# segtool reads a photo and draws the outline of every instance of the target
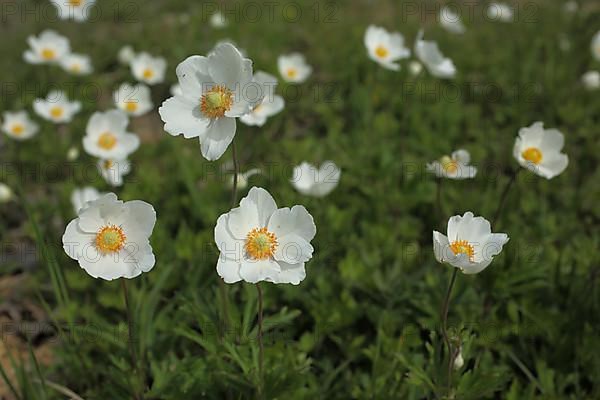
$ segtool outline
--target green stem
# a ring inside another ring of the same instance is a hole
[[[501,197],[499,204],[492,220],[491,226],[494,226],[499,220],[505,202],[507,198],[509,192],[517,177],[517,176],[521,169],[520,168],[513,171],[508,182],[503,191]]]
[[[141,375],[141,371],[139,368],[134,342],[133,320],[132,317],[128,292],[127,283],[125,278],[121,278],[121,284],[125,301],[126,310],[127,314],[128,326],[128,345],[131,358],[132,366],[139,382],[135,386],[134,390],[135,400],[143,400],[143,390],[144,389],[140,390],[140,384],[142,388],[145,384],[145,378]]]
[[[446,346],[448,350],[448,375],[447,379],[448,391],[449,393],[452,385],[452,366],[454,358],[454,354],[448,334],[447,327],[447,323],[450,300],[452,290],[455,283],[458,271],[458,268],[452,268],[454,269],[446,294],[444,302],[442,308],[442,333]]]
[[[264,377],[264,372],[263,368],[264,360],[263,332],[263,297],[261,288],[260,283],[257,283],[256,286],[258,294],[258,333],[259,355],[259,385],[258,390],[260,399],[263,395]]]

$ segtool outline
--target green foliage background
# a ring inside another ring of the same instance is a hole
[[[127,67],[117,64],[116,53],[125,44],[168,58],[167,83],[151,88],[156,106],[168,97],[177,63],[192,54],[206,54],[219,39],[231,38],[254,60],[255,68],[275,74],[278,54],[302,51],[316,70],[308,82],[295,88],[282,82],[277,91],[287,99],[286,109],[259,129],[238,124],[236,143],[243,171],[258,166],[268,173],[252,177],[249,184],[268,188],[280,206],[305,205],[316,221],[315,256],[307,265],[307,278],[299,287],[265,284],[265,399],[430,399],[447,395],[439,312],[452,269],[436,263],[432,253],[431,230],[443,230],[447,217],[470,210],[491,219],[511,170],[518,168],[511,151],[518,129],[539,120],[564,132],[570,163],[565,173],[550,181],[521,172],[495,231],[508,233],[511,241],[487,270],[476,276],[459,275],[450,310],[452,333],[462,342],[465,366],[453,375],[455,399],[600,399],[598,258],[599,186],[599,96],[582,88],[579,78],[587,70],[600,68],[590,55],[590,40],[599,27],[600,14],[594,1],[581,2],[577,15],[564,14],[561,2],[521,3],[516,23],[490,22],[483,17],[484,4],[477,6],[463,36],[448,35],[435,21],[435,15],[408,15],[406,4],[422,9],[426,4],[391,1],[296,2],[304,13],[296,22],[290,2],[276,2],[272,21],[262,4],[262,17],[255,21],[247,2],[226,3],[237,11],[224,31],[209,27],[207,13],[215,3],[176,0],[115,2],[99,0],[102,16],[86,23],[51,21],[46,17],[7,16],[2,28],[0,75],[3,83],[2,110],[29,109],[35,97],[44,97],[51,85],[73,85],[74,96],[85,103],[62,139],[48,122],[35,139],[18,144],[5,137],[2,152],[6,183],[21,191],[19,201],[0,206],[2,243],[13,241],[11,230],[22,225],[40,253],[39,267],[25,273],[33,277],[27,295],[46,308],[58,331],[53,362],[38,369],[23,366],[14,387],[24,399],[65,398],[39,380],[57,382],[87,399],[127,399],[136,384],[127,349],[126,316],[119,282],[95,281],[62,253],[60,238],[68,221],[74,217],[69,198],[73,188],[90,184],[106,192],[110,188],[89,168],[95,161],[83,153],[76,164],[66,163],[67,148],[80,144],[91,112],[110,108],[112,91],[125,81],[134,82]],[[197,141],[166,135],[155,111],[140,128],[144,143],[132,157],[134,170],[118,193],[125,200],[142,199],[155,205],[159,218],[151,240],[158,262],[152,271],[128,283],[135,309],[136,347],[143,357],[148,399],[248,399],[257,397],[256,289],[247,283],[227,286],[224,302],[215,268],[218,254],[212,234],[217,217],[230,209],[230,176],[220,171],[232,159],[230,150],[215,164],[202,159]],[[362,36],[370,23],[402,32],[410,45],[421,27],[458,66],[457,78],[444,82],[424,73],[418,79],[410,75],[405,61],[401,73],[384,70],[367,58]],[[73,51],[91,54],[96,73],[77,80],[58,68],[26,65],[22,59],[27,37],[49,27],[70,38]],[[343,169],[340,186],[324,200],[302,197],[289,183],[292,167],[304,160],[319,163],[330,158]],[[436,207],[436,181],[425,172],[425,164],[458,148],[467,148],[480,172],[473,181],[443,181],[441,210]],[[3,263],[1,275],[23,273],[19,263]],[[41,165],[41,174],[22,173],[30,165]],[[85,88],[99,87],[97,99],[81,91]],[[43,7],[46,1],[23,1],[20,5]],[[560,50],[561,37],[572,42],[569,50]]]

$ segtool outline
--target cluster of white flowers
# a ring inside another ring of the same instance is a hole
[[[23,55],[24,60],[32,64],[53,64],[61,66],[64,70],[74,75],[85,75],[90,74],[93,70],[90,57],[82,54],[72,53],[69,39],[52,30],[45,30],[38,36],[31,36],[27,39],[30,49],[26,50]]]

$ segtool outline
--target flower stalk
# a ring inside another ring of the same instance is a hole
[[[123,292],[125,303],[127,316],[128,326],[128,344],[132,365],[137,377],[138,381],[135,385],[134,390],[135,400],[144,400],[143,391],[139,386],[143,387],[145,379],[144,378],[141,369],[139,368],[137,356],[134,343],[133,321],[131,312],[128,292],[127,283],[125,279],[121,279],[121,284]]]

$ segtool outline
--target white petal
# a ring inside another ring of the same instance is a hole
[[[207,160],[212,161],[219,159],[225,152],[235,136],[236,128],[236,122],[234,118],[223,117],[212,121],[209,125],[206,134],[200,139],[201,153]]]
[[[179,96],[174,96],[165,101],[159,109],[159,113],[163,122],[165,123],[164,129],[170,134],[174,136],[181,134],[186,138],[191,138],[205,135],[209,125],[210,120],[202,116],[200,109],[199,102],[195,103],[185,97]]]
[[[240,263],[229,259],[222,256],[219,256],[216,269],[219,276],[223,278],[224,282],[229,284],[238,282],[242,280],[242,278],[240,275]]]
[[[252,187],[246,197],[241,200],[240,205],[244,206],[248,205],[248,206],[252,205],[257,209],[258,222],[261,227],[266,227],[273,213],[278,209],[275,201],[268,191],[262,188],[256,187]]]
[[[276,283],[278,283],[278,276],[281,271],[281,269],[278,263],[271,259],[261,260],[251,260],[247,259],[242,261],[240,271],[241,278],[250,283],[256,283],[262,281],[266,281]]]
[[[239,263],[244,254],[243,241],[234,238],[228,227],[229,218],[228,214],[223,214],[218,219],[214,230],[215,242],[221,253],[221,258],[227,258],[235,261]]]
[[[276,237],[281,238],[287,235],[294,234],[304,239],[305,241],[310,242],[316,234],[316,226],[312,217],[304,207],[304,206],[297,205],[291,208],[293,209],[285,208],[274,211],[269,221],[268,230],[276,235]]]
[[[292,264],[288,264],[284,262],[280,261],[278,263],[281,269],[281,271],[278,276],[276,283],[287,283],[297,285],[306,278],[305,263]]]
[[[258,211],[255,205],[249,202],[242,204],[237,208],[231,210],[228,215],[228,225],[229,231],[236,239],[244,240],[249,232],[253,229],[259,227]]]

